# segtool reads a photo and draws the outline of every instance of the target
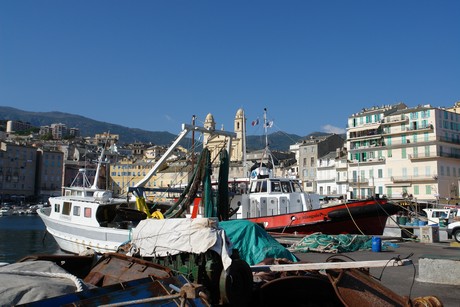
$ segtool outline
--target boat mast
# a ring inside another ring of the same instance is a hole
[[[192,171],[194,169],[195,159],[195,132],[196,131],[192,130],[192,151],[191,156],[191,167]],[[196,115],[192,115],[192,126],[195,126]]]
[[[262,165],[265,154],[267,157],[267,163],[271,162],[272,166],[273,170],[274,169],[274,165],[273,156],[272,156],[269,148],[268,137],[268,128],[269,124],[267,120],[267,108],[264,108],[264,121],[263,126],[264,124],[265,142],[265,147],[264,154],[261,160],[261,167]]]
[[[103,162],[104,155],[105,153],[105,149],[107,145],[109,138],[109,134],[108,132],[106,140],[102,149],[101,154],[98,160],[95,177],[93,183],[93,184],[91,187],[91,189],[98,189],[98,182],[100,169]]]

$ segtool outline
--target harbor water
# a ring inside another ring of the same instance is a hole
[[[46,232],[45,226],[39,216],[35,215],[13,215],[9,216],[0,216],[0,262],[13,263],[26,256],[34,254],[54,254],[63,253],[59,248],[55,240],[50,234]]]

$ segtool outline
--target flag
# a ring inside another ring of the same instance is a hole
[[[266,127],[270,127],[269,128],[273,126],[273,121],[267,121],[266,123]]]
[[[257,120],[252,121],[252,126],[255,126],[259,124],[259,118],[255,119]]]

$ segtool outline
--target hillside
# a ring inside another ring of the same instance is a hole
[[[0,120],[13,120],[27,122],[34,126],[38,127],[48,125],[55,123],[62,123],[66,125],[70,128],[79,128],[82,136],[93,136],[98,133],[107,132],[120,135],[120,144],[139,142],[148,143],[150,142],[157,145],[168,145],[178,136],[166,131],[155,132],[134,128],[128,128],[123,126],[110,123],[93,120],[79,115],[59,112],[32,112],[20,110],[10,107],[0,106]],[[312,135],[324,135],[324,133],[315,132],[304,137],[279,131],[268,135],[268,139],[271,150],[289,151],[289,146]],[[247,136],[247,148],[249,151],[263,148],[265,144],[265,137],[261,135]]]

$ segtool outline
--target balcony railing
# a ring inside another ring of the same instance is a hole
[[[443,137],[439,137],[439,139],[440,141],[454,144],[460,144],[460,140],[458,139],[449,138]]]
[[[390,116],[383,119],[383,123],[386,124],[395,123],[408,122],[409,118],[406,116],[402,115],[400,116]]]
[[[413,182],[434,182],[436,181],[436,177],[435,175],[431,176],[425,176],[427,175],[423,176],[392,176],[391,179],[393,183]]]
[[[429,151],[431,152],[425,152],[414,154],[408,154],[408,158],[412,160],[417,160],[432,159],[437,157],[437,153],[433,151]]]
[[[354,187],[355,186],[368,186],[369,184],[369,180],[365,178],[351,178],[353,179],[349,179],[348,184],[349,182],[349,185]]]

